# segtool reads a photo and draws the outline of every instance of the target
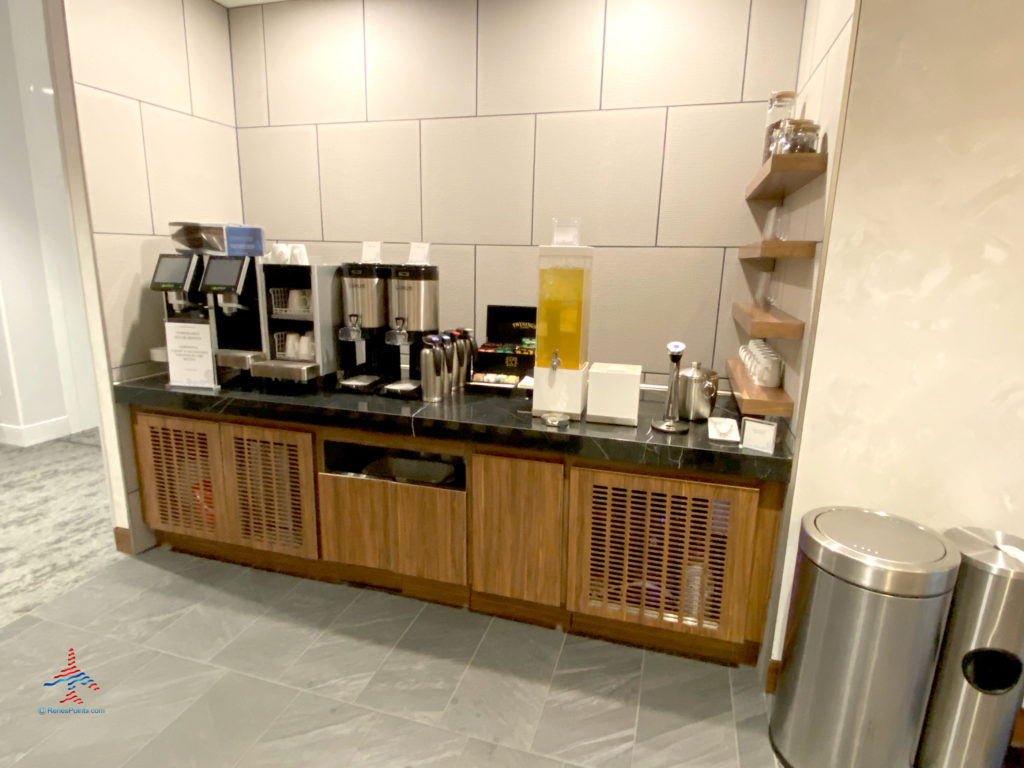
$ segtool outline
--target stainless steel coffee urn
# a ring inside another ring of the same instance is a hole
[[[385,338],[388,343],[408,350],[409,379],[419,379],[419,360],[424,337],[439,332],[439,271],[437,266],[421,264],[394,265],[388,284],[388,314],[390,330]]]

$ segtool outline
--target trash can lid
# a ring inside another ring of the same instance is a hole
[[[868,589],[892,595],[923,597],[945,594],[954,587],[960,562],[960,553],[937,532],[914,522],[882,511],[853,507],[827,507],[813,510],[803,517],[800,547],[807,557],[824,570],[843,580]]]
[[[976,567],[991,574],[1005,577],[1014,580],[1024,580],[1024,539],[1001,531],[974,527],[961,527],[951,529],[945,532],[945,536],[960,549],[965,565]]]

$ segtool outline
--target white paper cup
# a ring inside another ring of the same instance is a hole
[[[301,338],[299,333],[295,332],[290,332],[286,334],[285,345],[285,353],[288,358],[298,358],[300,355],[300,342]]]
[[[290,250],[290,263],[293,265],[309,265],[308,253],[305,244],[292,244]]]
[[[299,356],[304,359],[311,360],[314,358],[314,338],[312,332],[308,332],[299,339],[298,352]]]

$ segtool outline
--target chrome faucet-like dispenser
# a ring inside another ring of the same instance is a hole
[[[666,345],[672,365],[670,370],[666,398],[666,405],[663,418],[652,420],[652,428],[659,431],[672,434],[683,434],[689,432],[689,423],[679,419],[679,380],[681,369],[681,363],[686,346],[683,342],[673,341]]]

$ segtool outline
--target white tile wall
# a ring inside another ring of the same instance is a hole
[[[248,6],[229,10],[231,55],[237,125],[241,127],[269,125],[263,14],[263,6]]]
[[[451,117],[475,114],[476,62],[476,0],[365,0],[366,74],[369,120],[380,120],[431,117]]]
[[[715,350],[713,365],[716,371],[727,376],[727,360],[738,356],[739,346],[748,342],[749,338],[737,325],[733,318],[732,307],[734,302],[748,303],[752,301],[757,289],[760,274],[754,267],[739,261],[737,248],[726,249],[718,314]]]
[[[747,48],[743,94],[744,100],[767,99],[772,91],[795,88],[802,30],[805,0],[753,0],[751,6],[750,27]]]
[[[419,155],[419,124],[412,121],[319,126],[319,155],[325,239],[333,240],[356,240],[415,241],[421,238]]]
[[[604,65],[603,108],[739,101],[741,95],[750,0],[608,0]]]
[[[422,137],[423,210],[425,239],[436,242],[492,244],[524,244],[530,242],[530,233],[534,120],[532,116],[491,117],[424,121],[421,125]]]
[[[538,298],[538,249],[534,247],[500,246],[478,246],[476,265],[476,322],[474,327],[479,342],[486,341],[486,321],[488,305],[536,306]]]
[[[317,158],[316,126],[288,126],[238,129],[238,147],[241,173],[245,223],[263,227],[267,238],[290,240],[323,239]]]
[[[761,163],[764,126],[764,105],[760,103],[672,108],[669,113],[658,245],[740,245],[759,238],[759,231],[744,199],[744,190]]]
[[[667,371],[668,357],[664,347],[671,339],[687,343],[686,360],[699,360],[710,365],[713,356],[719,284],[722,271],[723,250],[719,248],[656,249],[652,248],[598,248],[595,255],[592,288],[590,356],[593,361],[641,364],[646,370]]]
[[[99,232],[153,233],[141,117],[139,102],[80,85],[75,88],[85,174],[93,229]]]
[[[173,249],[173,242],[168,237],[148,237],[127,235],[97,234],[94,238],[98,277],[103,307],[103,315],[111,366],[118,367],[148,361],[150,347],[164,346],[163,315],[160,295],[148,288],[158,254]]]
[[[365,120],[365,103],[362,4],[360,0],[291,0],[287,2],[268,4],[263,9],[270,119],[271,125]]]
[[[219,124],[143,104],[142,117],[155,232],[159,234],[168,232],[168,222],[180,220],[219,221],[240,221],[242,217],[235,130]]]
[[[474,300],[474,246],[432,244],[430,251],[429,263],[439,266],[439,318],[440,330],[462,327],[472,327]],[[409,254],[409,243],[385,243],[382,250],[382,259],[384,263],[398,264],[407,262]]]
[[[579,216],[582,220],[582,242],[593,245],[654,245],[665,130],[666,111],[662,109],[643,109],[543,115],[537,117],[536,178],[533,230],[533,243],[551,243],[552,218],[556,216]]]
[[[193,114],[231,125],[235,124],[230,43],[227,10],[211,0],[184,0],[184,15],[187,38],[187,49]]]
[[[185,112],[191,111],[182,0],[67,0],[66,6],[73,74],[75,81]]]
[[[592,110],[599,108],[604,20],[604,0],[517,0],[479,0],[479,114]]]

